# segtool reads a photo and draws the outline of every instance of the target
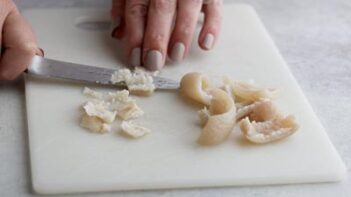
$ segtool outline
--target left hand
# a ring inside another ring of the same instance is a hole
[[[127,53],[129,57],[130,64],[133,66],[139,66],[143,65],[150,70],[158,70],[162,68],[166,60],[167,54],[173,61],[181,61],[188,53],[189,49],[201,10],[205,13],[205,20],[198,38],[198,42],[200,47],[205,50],[209,50],[213,48],[219,35],[221,23],[221,14],[222,0],[128,0],[113,0],[113,4],[111,12],[112,17],[115,23],[115,27],[112,36],[120,39],[126,36],[127,42]],[[174,28],[173,28],[173,21],[175,21]]]

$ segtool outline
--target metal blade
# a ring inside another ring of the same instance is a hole
[[[109,85],[123,86],[123,84],[113,84],[111,81],[111,75],[118,71],[118,69],[113,69],[98,67],[89,66],[67,62],[60,61],[44,58],[36,55],[33,59],[32,64],[27,68],[27,73],[44,77],[50,78],[54,78],[79,81],[83,82],[96,83],[100,84]],[[178,89],[180,84],[176,81],[160,77],[153,77],[155,86],[158,89]]]

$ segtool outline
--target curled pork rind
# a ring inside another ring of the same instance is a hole
[[[198,111],[198,116],[200,120],[200,124],[203,125],[205,125],[208,121],[208,120],[211,115],[209,110],[205,107],[204,108]]]
[[[212,96],[207,92],[212,86],[209,80],[206,75],[199,73],[193,72],[195,73],[189,73],[183,76],[181,80],[180,86],[180,90],[183,96],[187,97],[196,102],[203,104],[207,106],[210,104]]]
[[[262,122],[250,121],[248,117],[245,118],[240,121],[239,124],[244,137],[251,142],[261,144],[267,143],[279,140],[287,137],[291,135],[297,131],[298,126],[295,120],[294,116],[290,115],[286,117],[278,117],[272,120]]]
[[[260,88],[250,83],[240,82],[235,82],[232,87],[234,95],[239,99],[247,101],[258,101],[268,99],[273,99],[277,97],[279,91],[276,89],[268,89]]]
[[[204,127],[200,136],[197,142],[202,145],[214,145],[219,144],[226,140],[230,134],[233,129],[235,123],[235,119],[236,109],[233,101],[231,97],[224,91],[220,89],[212,89],[209,93],[212,97],[210,104],[210,115],[207,122]]]
[[[205,106],[205,108],[199,111],[198,114],[202,125],[205,125],[198,140],[201,145],[214,145],[219,144],[228,138],[236,122],[238,121],[243,134],[249,141],[256,143],[266,143],[287,137],[295,132],[298,128],[293,116],[288,116],[284,118],[279,114],[277,109],[272,100],[278,96],[278,89],[267,89],[258,87],[251,83],[239,82],[233,82],[230,80],[224,79],[222,88],[213,88],[207,76],[200,73],[188,73],[182,79],[180,85],[181,94],[186,97]]]
[[[243,82],[239,81],[240,82],[234,82],[228,79],[224,79],[223,82],[224,84],[223,89],[226,89],[226,91],[231,91],[232,95],[236,102],[240,102],[243,103],[260,101],[265,100],[271,100],[277,98],[279,92],[278,89],[266,88],[262,88],[257,86],[252,83]]]
[[[237,109],[236,120],[240,120],[245,117],[250,117],[248,118],[252,121],[260,122],[264,121],[271,120],[278,116],[278,111],[276,107],[272,101],[270,100],[264,100],[262,101],[258,101],[248,105],[244,105]]]

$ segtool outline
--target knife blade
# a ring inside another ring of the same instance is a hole
[[[47,78],[52,78],[70,80],[92,83],[107,85],[113,85],[118,86],[122,88],[126,88],[124,83],[119,83],[115,84],[111,82],[111,76],[116,72],[118,72],[118,69],[114,69],[84,65],[74,63],[55,60],[41,57],[42,56],[34,56],[32,62],[28,68],[27,67],[26,73]],[[153,76],[153,82],[156,88],[156,89],[173,90],[179,88],[179,82],[169,79],[156,76]]]

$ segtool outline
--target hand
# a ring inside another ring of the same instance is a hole
[[[131,66],[138,66],[142,65],[151,70],[158,70],[162,68],[166,60],[167,54],[174,61],[180,61],[187,55],[200,14],[202,9],[205,15],[205,20],[198,38],[198,42],[200,47],[205,50],[209,50],[213,48],[220,32],[222,0],[129,0],[113,0],[111,13],[115,26],[112,36],[121,40],[126,35],[127,45],[126,49]]]
[[[35,37],[30,27],[21,15],[12,0],[0,0],[0,49],[1,53],[0,58],[0,80],[12,80],[22,73],[30,63],[32,58],[36,54],[43,55],[43,51],[37,47]]]

